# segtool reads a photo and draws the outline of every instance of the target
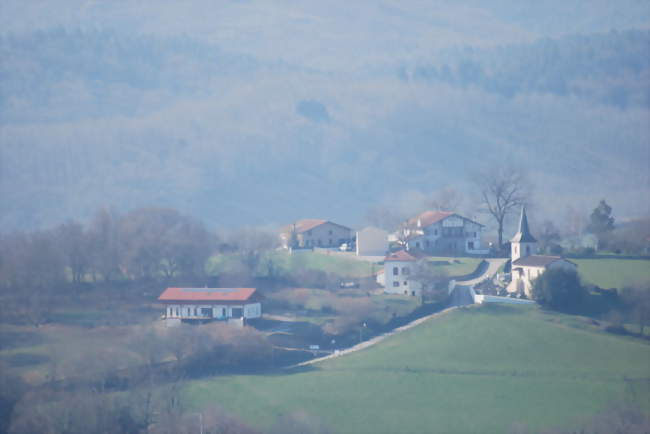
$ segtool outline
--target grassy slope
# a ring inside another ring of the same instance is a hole
[[[604,288],[620,288],[626,285],[641,282],[650,282],[650,260],[612,259],[613,258],[601,259],[593,258],[595,259],[570,259],[578,265],[579,273],[586,282],[594,284]]]
[[[534,427],[576,424],[594,414],[609,402],[629,398],[648,408],[650,392],[647,386],[629,386],[623,378],[650,378],[650,346],[645,343],[565,326],[562,317],[542,313],[530,307],[487,306],[451,312],[385,341],[379,345],[352,355],[321,363],[310,371],[287,375],[251,376],[232,376],[192,382],[187,389],[188,402],[196,406],[218,403],[256,425],[263,426],[270,424],[281,414],[302,411],[315,415],[339,432],[505,432],[516,422],[524,422]]]
[[[430,257],[429,260],[432,261],[446,261],[450,262],[450,265],[439,265],[442,269],[446,271],[449,276],[462,276],[473,272],[478,266],[482,259],[478,258],[460,257],[459,258],[449,257]]]
[[[316,270],[334,273],[346,277],[353,278],[366,277],[380,270],[384,266],[337,254],[327,255],[328,254],[308,251],[299,251],[291,255],[283,251],[276,251],[267,254],[260,262],[258,270],[259,275],[265,275],[267,271],[266,264],[270,258],[277,269],[287,272],[301,269]],[[451,276],[464,275],[473,272],[481,261],[477,258],[431,257],[431,261],[448,261],[451,265],[439,265]],[[218,274],[225,271],[232,271],[242,266],[236,255],[216,255],[209,259],[206,269],[211,274]]]

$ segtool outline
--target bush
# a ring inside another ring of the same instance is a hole
[[[578,275],[575,270],[560,269],[549,269],[536,279],[533,286],[533,297],[539,304],[552,309],[563,311],[574,311],[578,309],[586,297],[587,293],[581,283]]]

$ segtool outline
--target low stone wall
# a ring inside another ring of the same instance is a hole
[[[474,300],[474,302],[478,304],[489,303],[495,303],[518,304],[532,304],[536,303],[533,300],[513,298],[509,297],[498,296],[479,294],[475,294],[473,290],[471,290]]]

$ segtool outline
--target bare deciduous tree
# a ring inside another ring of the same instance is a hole
[[[526,203],[529,193],[529,184],[523,171],[511,164],[504,164],[489,168],[478,174],[474,181],[479,188],[481,199],[482,211],[491,215],[497,223],[498,241],[498,246],[500,250],[503,243],[503,230],[506,217],[510,214],[517,211],[520,207]]]

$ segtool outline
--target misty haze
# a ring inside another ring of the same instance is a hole
[[[0,13],[0,433],[650,433],[650,1],[388,0],[337,2],[270,0],[172,1],[3,0]]]

